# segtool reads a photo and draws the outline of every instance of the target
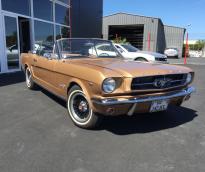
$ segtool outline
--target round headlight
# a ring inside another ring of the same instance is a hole
[[[104,92],[109,93],[111,93],[115,90],[116,86],[116,81],[112,78],[108,78],[104,80],[103,83],[102,87]]]
[[[192,77],[191,73],[189,73],[187,74],[186,83],[188,84],[192,81]]]

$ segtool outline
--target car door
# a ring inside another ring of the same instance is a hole
[[[55,63],[57,62],[57,59],[53,58],[52,53],[53,55],[53,46],[51,46],[47,44],[41,44],[36,52],[36,53],[33,57],[33,72],[34,76],[39,84],[48,89],[52,91],[54,90],[55,77],[54,70]]]

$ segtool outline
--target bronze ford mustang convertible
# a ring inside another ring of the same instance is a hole
[[[29,89],[33,89],[38,84],[49,91],[67,101],[67,106],[68,112],[73,122],[78,126],[84,128],[93,128],[98,124],[102,116],[109,115],[127,115],[131,116],[137,113],[144,113],[151,112],[166,111],[170,104],[180,106],[182,103],[190,98],[191,93],[195,91],[194,87],[189,86],[192,82],[194,77],[194,73],[190,68],[164,64],[154,64],[143,62],[137,62],[125,61],[110,41],[95,39],[60,39],[52,46],[46,43],[39,46],[36,52],[21,55],[22,65],[26,75],[26,84]]]

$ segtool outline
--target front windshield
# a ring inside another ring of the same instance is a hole
[[[129,44],[123,44],[122,47],[123,47],[129,52],[136,52],[140,50],[135,47]]]
[[[118,52],[110,41],[93,39],[62,39],[57,41],[58,47],[59,47],[59,51],[61,58],[65,58],[63,59],[69,58],[73,59],[74,58],[87,58],[91,57],[106,58],[116,58],[120,57],[119,53]]]

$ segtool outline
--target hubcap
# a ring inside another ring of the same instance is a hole
[[[85,101],[81,101],[78,108],[81,112],[86,112],[88,110],[88,106],[86,102]]]
[[[69,105],[68,103],[70,111],[70,112],[72,116],[77,122],[84,123],[89,120],[90,116],[92,112],[90,108],[87,100],[86,99],[84,94],[80,91],[75,91],[77,92],[71,93],[69,100]]]

